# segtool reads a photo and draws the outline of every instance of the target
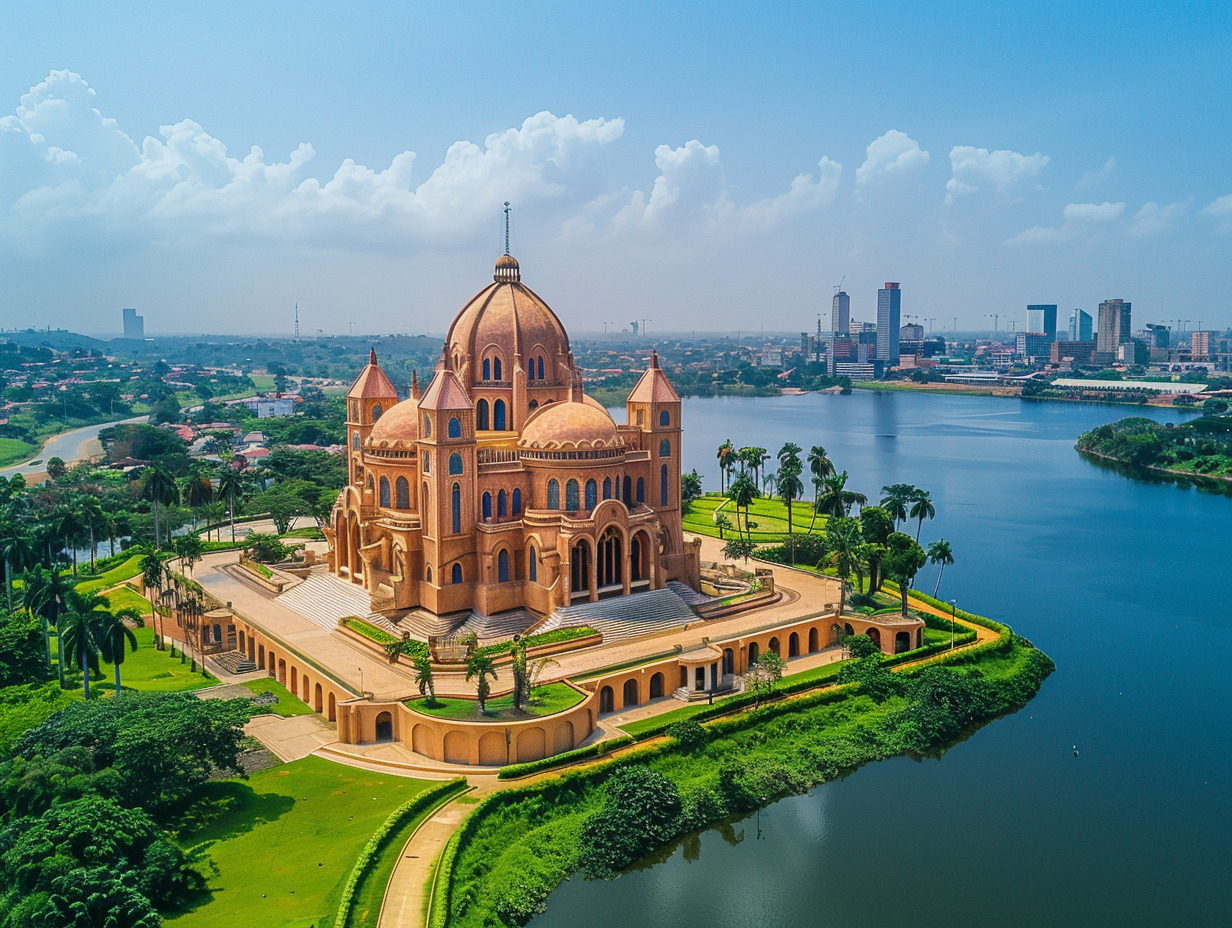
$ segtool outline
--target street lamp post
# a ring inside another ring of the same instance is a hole
[[[953,650],[955,646],[956,613],[956,599],[952,599],[950,602],[952,610],[951,631],[951,642],[950,649]]]
[[[363,674],[363,670],[362,666],[356,668],[360,674],[361,690],[360,695],[361,699],[366,697],[365,696],[364,679]]]

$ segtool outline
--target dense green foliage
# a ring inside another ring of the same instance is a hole
[[[0,609],[0,688],[41,682],[49,679],[52,673],[46,662],[45,643],[41,621],[27,612],[5,612]]]
[[[1232,416],[1212,414],[1181,425],[1161,424],[1145,418],[1133,417],[1097,427],[1081,435],[1075,445],[1078,451],[1109,458],[1131,467],[1168,469],[1199,477],[1232,477]]]

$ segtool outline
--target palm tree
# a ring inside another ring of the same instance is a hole
[[[241,471],[226,465],[220,475],[218,489],[218,494],[227,496],[230,517],[231,541],[235,542],[235,525],[236,503],[237,496],[242,497],[247,488],[247,483]]]
[[[817,504],[821,495],[821,489],[826,479],[835,473],[835,467],[828,457],[824,447],[815,444],[810,450],[807,458],[814,494],[814,504],[812,517],[809,528],[809,534],[813,533],[817,515],[819,511]]]
[[[915,538],[918,543],[923,521],[934,518],[936,514],[935,507],[928,492],[917,487],[911,500],[912,504],[909,513],[910,517],[919,519]]]
[[[414,681],[421,696],[427,693],[427,704],[430,708],[436,704],[434,687],[435,683],[431,662],[428,656],[421,653],[414,657],[413,662],[415,672]]]
[[[744,508],[744,517],[745,529],[748,530],[748,509],[752,501],[759,496],[756,485],[747,473],[742,472],[729,488],[729,496],[737,508],[737,529],[740,530],[739,510]]]
[[[954,563],[953,551],[950,543],[942,538],[931,543],[927,550],[927,555],[931,563],[940,565],[940,568],[932,597],[936,598],[941,580],[945,567]]]
[[[472,653],[467,659],[467,671],[465,679],[469,682],[475,679],[476,685],[479,715],[483,715],[485,711],[486,701],[490,692],[490,685],[487,678],[496,679],[497,675],[491,658],[483,654]]]
[[[915,488],[908,484],[900,484],[883,485],[882,489],[883,497],[879,504],[888,511],[893,519],[897,528],[898,521],[905,521],[908,517],[907,507]]]
[[[211,503],[214,497],[214,488],[210,478],[198,464],[184,480],[182,491],[182,498],[187,505],[192,508],[194,516],[194,530],[203,507]]]
[[[207,540],[209,540],[209,528],[212,524],[217,540],[221,541],[221,522],[227,511],[226,503],[220,499],[216,499],[200,508],[207,525]]]
[[[37,615],[42,619],[44,636],[46,644],[46,659],[49,667],[51,662],[50,647],[50,627],[55,624],[57,630],[57,641],[58,675],[60,686],[64,687],[64,643],[60,631],[59,617],[62,610],[66,595],[70,588],[67,578],[57,570],[36,566],[31,570],[23,572],[23,606],[33,615]]]
[[[845,609],[847,582],[857,562],[858,550],[862,543],[862,539],[859,523],[855,520],[840,515],[828,521],[825,539],[827,552],[824,562],[825,566],[834,566],[840,581],[840,592],[839,615]]]
[[[778,495],[786,503],[788,514],[788,546],[791,552],[791,562],[794,567],[794,547],[792,536],[794,532],[793,511],[793,502],[803,496],[804,487],[800,477],[803,467],[800,457],[802,447],[788,441],[780,450],[778,456],[780,464],[778,480]]]
[[[725,538],[725,530],[732,528],[732,523],[724,513],[716,511],[713,519],[714,525],[719,529],[721,541]]]
[[[863,506],[867,501],[867,497],[863,494],[845,488],[849,477],[848,472],[844,471],[840,474],[835,474],[825,479],[824,484],[826,488],[825,493],[815,504],[821,512],[829,516],[847,517],[852,505],[858,505]]]
[[[721,492],[725,494],[727,482],[736,454],[736,448],[730,439],[726,439],[718,448],[716,456],[718,460],[720,468],[721,486]]]
[[[83,675],[84,698],[89,699],[90,672],[99,672],[98,660],[100,649],[94,633],[96,628],[108,614],[106,598],[96,591],[83,593],[71,588],[66,595],[65,611],[60,618],[60,631],[65,659],[71,662],[79,659]]]
[[[154,517],[154,542],[156,549],[159,545],[161,537],[159,527],[159,505],[170,506],[179,502],[180,498],[179,486],[172,474],[162,464],[153,464],[146,472],[141,489],[141,496],[151,501]]]
[[[13,606],[12,596],[14,573],[29,563],[33,554],[32,539],[24,529],[24,519],[27,507],[25,497],[15,497],[6,504],[4,513],[0,513],[0,554],[4,560],[6,601],[7,607],[11,613]]]
[[[88,530],[89,538],[90,568],[92,574],[95,566],[96,527],[100,527],[104,524],[105,516],[98,497],[89,493],[84,493],[74,498],[72,505],[76,509],[78,516],[78,523],[80,527]]]
[[[163,641],[160,605],[165,584],[171,578],[170,570],[155,551],[150,551],[141,559],[142,580],[147,596],[151,601],[155,619],[156,649],[161,651],[164,645]],[[149,595],[151,590],[157,592],[155,596]]]
[[[142,624],[143,618],[137,609],[130,606],[99,616],[95,632],[100,651],[104,660],[113,664],[115,677],[114,692],[117,696],[121,691],[121,665],[125,658],[126,651],[125,646],[135,652],[138,646],[136,636],[126,623],[126,619],[138,625]]]

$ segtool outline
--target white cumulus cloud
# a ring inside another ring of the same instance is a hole
[[[990,150],[969,146],[955,146],[950,153],[952,175],[946,186],[946,204],[952,204],[957,197],[974,194],[990,188],[1000,195],[1005,195],[1022,182],[1037,176],[1049,162],[1049,157],[1038,152],[1031,155],[1026,155],[1010,150]]]
[[[921,149],[918,143],[900,130],[892,129],[870,142],[866,149],[866,160],[856,171],[856,186],[862,187],[882,176],[899,174],[904,175],[924,167],[930,161],[929,153]]]
[[[1232,232],[1232,194],[1227,194],[1216,199],[1202,209],[1200,214],[1216,219],[1216,230],[1221,233],[1227,233]]]
[[[1162,206],[1154,201],[1146,202],[1135,215],[1127,232],[1132,237],[1142,238],[1165,233],[1172,230],[1176,221],[1187,211],[1192,202],[1192,198]]]
[[[1038,226],[1027,229],[1007,241],[1008,245],[1026,245],[1068,241],[1090,233],[1101,226],[1119,219],[1125,211],[1125,202],[1107,202],[1101,203],[1070,203],[1063,209],[1063,223],[1058,227],[1048,227]]]

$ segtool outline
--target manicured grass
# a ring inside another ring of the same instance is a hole
[[[257,392],[269,392],[274,390],[275,384],[275,376],[271,374],[254,374],[249,375]]]
[[[152,605],[148,600],[128,587],[126,586],[105,594],[109,606],[113,611],[125,608],[132,608],[147,616],[152,613]]]
[[[306,527],[302,528],[294,529],[279,536],[282,539],[324,541],[324,534],[320,529],[315,527]]]
[[[749,508],[749,519],[756,524],[752,534],[753,540],[760,543],[771,543],[782,540],[786,536],[788,528],[787,507],[781,499],[763,497],[753,501]],[[708,494],[691,502],[689,512],[682,517],[684,530],[719,538],[719,531],[713,520],[715,511],[727,501],[727,497],[716,494]],[[803,499],[792,504],[792,527],[795,535],[807,534],[811,519],[811,499]],[[724,532],[726,538],[736,534],[737,517],[735,504],[728,502],[722,511],[734,528]],[[826,517],[819,515],[814,526],[814,534],[824,532]],[[739,521],[743,528],[743,511]]]
[[[142,573],[141,564],[144,555],[134,555],[111,569],[92,578],[82,581],[76,585],[76,589],[80,592],[98,591],[106,589],[138,576]]]
[[[476,700],[459,698],[438,698],[436,707],[427,708],[424,699],[409,700],[408,706],[417,712],[434,717],[456,720],[499,720],[506,721],[551,715],[573,707],[585,698],[584,694],[563,683],[556,683],[534,689],[534,702],[524,706],[520,714],[515,714],[512,705],[512,695],[487,700],[483,716],[478,716]]]
[[[389,632],[370,623],[361,618],[351,616],[340,620],[342,625],[382,645],[391,644],[401,640]],[[424,651],[426,651],[428,646],[424,645]]]
[[[258,707],[257,711],[261,713],[267,712],[283,716],[292,716],[312,714],[313,710],[306,704],[292,695],[287,689],[272,678],[263,678],[244,682],[242,685],[251,690],[254,694],[271,693],[278,697],[278,703],[265,707]]]
[[[369,772],[310,757],[253,774],[247,781],[231,780],[206,784],[204,797],[218,806],[221,814],[180,838],[183,847],[205,846],[218,871],[209,880],[209,897],[191,911],[165,918],[166,923],[184,928],[236,926],[247,928],[304,928],[331,924],[343,885],[359,853],[372,834],[395,808],[434,783]]]
[[[157,651],[154,647],[154,631],[147,627],[135,629],[139,649],[135,652],[127,652],[121,667],[121,684],[123,688],[151,692],[177,692],[190,691],[217,683],[212,676],[204,675],[199,671],[193,672],[187,659],[181,664],[178,650],[176,657],[170,657],[170,650]],[[91,691],[112,693],[114,689],[114,673],[111,664],[101,661],[102,679],[91,681]]]
[[[38,451],[39,446],[12,438],[0,438],[0,467],[23,462],[30,459]]]

